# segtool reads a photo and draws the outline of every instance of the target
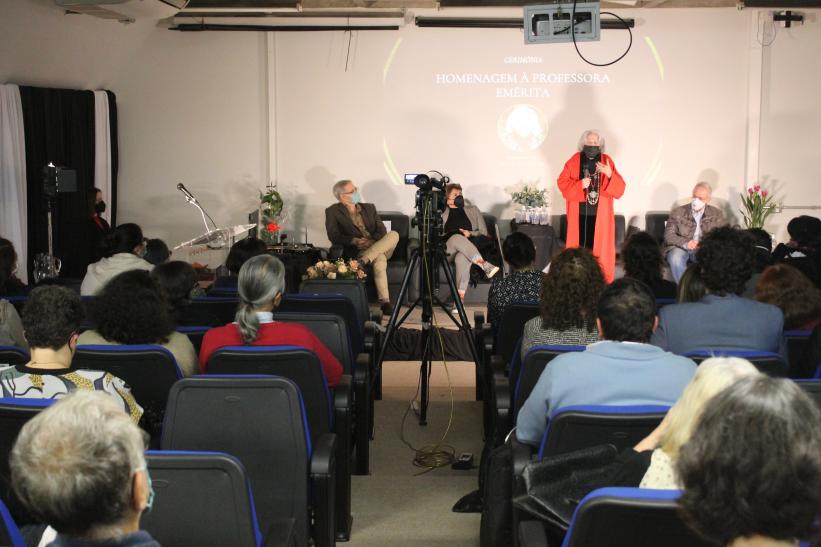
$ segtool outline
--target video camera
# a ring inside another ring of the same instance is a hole
[[[62,167],[56,166],[51,162],[43,168],[42,173],[43,189],[45,196],[49,199],[54,199],[58,193],[71,193],[77,191],[77,186],[76,171]]]
[[[426,174],[405,174],[405,185],[414,185],[418,188],[415,198],[415,207],[417,212],[417,216],[424,213],[429,202],[428,214],[439,217],[445,207],[447,198],[445,191],[445,187],[451,180],[446,176],[437,171],[432,170],[427,173],[435,173],[439,175],[441,179],[437,179]]]

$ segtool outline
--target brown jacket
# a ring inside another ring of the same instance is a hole
[[[665,256],[672,248],[678,247],[686,250],[687,243],[692,240],[695,234],[696,226],[690,203],[673,208],[666,223],[664,238],[664,252]],[[701,220],[701,233],[702,237],[715,228],[727,224],[721,210],[713,206],[707,205]]]
[[[325,209],[325,224],[328,238],[332,244],[345,246],[346,257],[352,251],[357,250],[352,239],[365,237],[355,225],[345,205],[338,202]],[[373,240],[377,241],[386,235],[386,229],[374,205],[369,203],[359,203],[363,222]],[[358,253],[354,252],[353,257]]]

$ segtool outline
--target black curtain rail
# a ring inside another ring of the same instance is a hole
[[[416,26],[422,28],[513,28],[522,29],[524,25],[522,18],[467,18],[461,17],[457,18],[439,17],[416,17],[415,22]],[[624,23],[615,19],[609,19],[602,18],[600,21],[601,29],[625,29]],[[625,18],[624,20],[630,28],[635,28],[635,20],[631,18]]]
[[[293,32],[326,31],[395,31],[399,29],[399,25],[371,26],[350,26],[346,25],[332,26],[313,25],[295,26],[243,25],[209,24],[180,24],[168,29],[187,32],[206,31],[233,31],[276,32]]]

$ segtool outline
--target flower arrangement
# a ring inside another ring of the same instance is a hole
[[[284,204],[283,199],[272,182],[266,188],[266,193],[260,192],[259,197],[259,205],[260,239],[269,244],[275,243],[276,238],[275,233],[281,230],[277,220],[282,212]]]
[[[525,184],[520,191],[512,192],[511,196],[513,202],[526,207],[539,207],[548,206],[549,204],[545,189],[537,189],[535,186],[531,187]]]
[[[764,223],[768,216],[775,212],[775,208],[773,204],[773,197],[767,190],[763,190],[760,185],[757,184],[752,187],[747,189],[747,194],[741,194],[743,209],[738,211],[742,213],[744,218],[744,222],[747,228],[763,228]]]
[[[353,259],[345,260],[341,258],[334,261],[319,261],[314,265],[309,267],[301,279],[349,279],[364,280],[367,275],[357,260]]]

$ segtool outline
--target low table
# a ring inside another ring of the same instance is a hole
[[[297,293],[302,280],[302,276],[310,265],[314,264],[322,258],[321,249],[316,248],[309,244],[295,244],[293,245],[280,245],[268,246],[268,253],[280,259],[283,263],[285,267],[285,281],[286,285],[285,290],[286,293]]]
[[[514,220],[511,220],[510,224],[512,232],[520,232],[526,234],[533,240],[536,250],[535,268],[543,270],[556,254],[561,251],[561,247],[559,243],[558,238],[552,226],[526,223],[518,223]]]

